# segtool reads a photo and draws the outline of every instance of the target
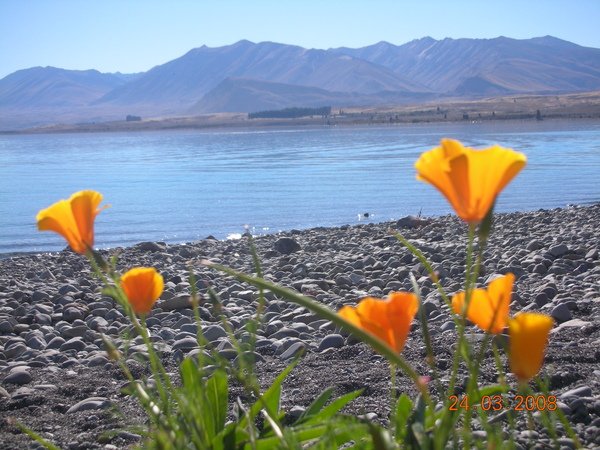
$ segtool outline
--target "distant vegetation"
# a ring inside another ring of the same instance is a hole
[[[309,116],[329,116],[331,113],[331,106],[325,106],[327,107],[311,108],[301,108],[295,107],[276,110],[261,111],[247,114],[249,119],[262,118],[297,118]]]

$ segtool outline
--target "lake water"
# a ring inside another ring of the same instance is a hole
[[[421,152],[437,146],[442,137],[454,137],[471,146],[484,147],[496,143],[524,152],[528,158],[528,166],[500,196],[497,206],[498,211],[531,210],[597,202],[600,198],[600,122],[545,122],[504,122],[480,124],[438,124],[373,127],[204,131],[197,130],[135,133],[22,135],[0,135],[0,253],[64,249],[65,242],[55,233],[36,231],[35,218],[37,211],[78,190],[93,189],[101,192],[110,207],[99,215],[96,222],[96,246],[101,247],[124,246],[147,240],[174,242],[194,241],[212,235],[220,239],[243,232],[246,225],[256,235],[284,230],[358,223],[358,215],[368,211],[371,221],[386,221],[410,214],[439,215],[452,212],[443,197],[431,186],[416,181],[413,165]]]

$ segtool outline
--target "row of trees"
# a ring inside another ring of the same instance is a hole
[[[321,116],[325,117],[331,115],[331,106],[324,107],[313,108],[307,107],[295,107],[278,110],[271,110],[255,112],[247,114],[249,119],[262,118],[297,118],[309,116]]]

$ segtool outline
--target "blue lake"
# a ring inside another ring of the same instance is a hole
[[[221,239],[236,233],[243,233],[246,225],[256,235],[284,230],[358,223],[358,215],[368,211],[371,221],[384,221],[410,214],[439,215],[452,212],[443,197],[429,185],[416,181],[413,165],[421,152],[436,147],[443,136],[455,138],[470,146],[483,147],[496,143],[524,152],[528,158],[528,166],[501,195],[497,204],[498,211],[530,210],[600,202],[600,123],[585,121],[544,121],[540,122],[505,122],[478,124],[439,124],[368,127],[203,131],[198,130],[136,133],[17,135],[0,135],[0,253],[64,249],[64,240],[53,233],[36,231],[35,220],[37,211],[78,190],[93,189],[101,192],[111,207],[100,214],[96,222],[96,246],[101,247],[124,246],[147,240],[174,242],[194,241],[212,235]]]

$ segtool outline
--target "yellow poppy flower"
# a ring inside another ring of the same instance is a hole
[[[40,211],[36,217],[38,230],[43,231],[53,231],[61,235],[65,238],[72,249],[77,253],[84,254],[93,247],[94,241],[94,223],[96,215],[104,208],[100,209],[98,207],[103,197],[100,193],[90,190],[76,192],[67,200],[60,200],[49,207]]]
[[[387,343],[391,348],[400,353],[404,347],[410,328],[411,323],[418,309],[418,300],[415,294],[400,292],[392,292],[386,300],[368,297],[360,301],[357,307],[345,306],[337,313],[350,322]]]
[[[163,292],[164,286],[163,277],[154,268],[142,267],[138,267],[130,270],[121,276],[120,283],[122,288],[128,299],[134,311],[139,314],[147,314],[152,308],[154,304]]]
[[[488,285],[487,289],[474,289],[471,294],[467,318],[483,330],[496,334],[500,333],[506,327],[509,316],[509,309],[513,283],[515,278],[511,272],[494,280]],[[461,292],[454,295],[452,299],[452,306],[455,313],[462,315],[465,301],[465,293]]]
[[[516,375],[520,382],[527,382],[537,374],[542,366],[544,355],[549,333],[553,326],[554,320],[549,316],[538,313],[526,313],[517,314],[513,319],[509,319],[509,333],[510,337],[509,352],[509,357],[511,372]]]
[[[463,146],[459,141],[448,139],[442,139],[441,146],[423,153],[414,165],[417,170],[417,179],[431,184],[443,194],[452,206],[460,218],[469,223],[478,223],[482,221],[492,206],[498,195],[526,164],[526,156],[511,149],[504,148],[496,145],[483,150],[477,150]]]

